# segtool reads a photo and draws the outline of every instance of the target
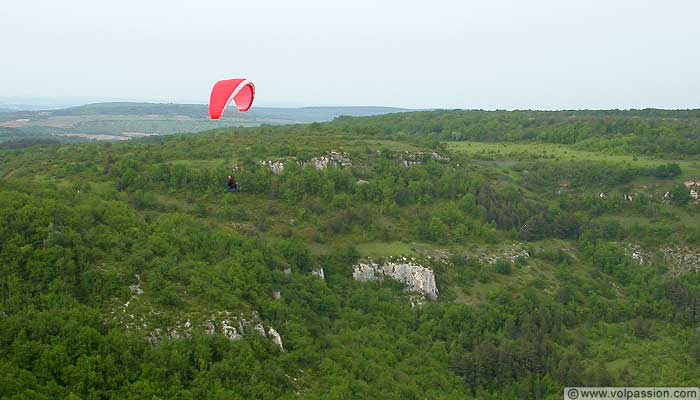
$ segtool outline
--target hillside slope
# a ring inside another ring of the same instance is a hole
[[[681,152],[658,153],[631,147],[620,153],[583,150],[576,144],[494,137],[478,122],[467,122],[447,111],[364,118],[344,118],[321,124],[221,129],[193,135],[182,134],[114,143],[50,144],[0,151],[0,369],[0,397],[218,398],[559,399],[565,385],[695,386],[700,382],[700,231],[697,202],[690,195],[699,183],[697,160]],[[607,133],[597,138],[602,146],[620,127],[603,113],[595,118]],[[489,122],[515,126],[512,136],[521,135],[521,115],[505,113]],[[457,132],[456,125],[465,132],[485,131],[464,141],[443,142],[440,132]],[[242,191],[227,194],[223,182],[234,173]],[[670,135],[684,141],[686,125],[669,122]],[[645,148],[653,149],[665,142],[644,137]],[[576,123],[556,122],[560,131],[577,129]],[[548,115],[535,115],[532,124],[547,125]]]

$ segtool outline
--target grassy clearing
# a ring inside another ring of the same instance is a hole
[[[435,246],[425,243],[385,242],[370,242],[366,243],[362,243],[355,246],[360,254],[364,257],[376,258],[380,257],[399,256],[410,256],[414,257],[435,250]]]
[[[196,169],[213,169],[218,168],[222,166],[227,166],[227,163],[235,164],[235,160],[228,158],[215,158],[211,159],[188,159],[168,160],[162,164],[180,165]]]
[[[601,162],[624,163],[637,167],[653,167],[667,163],[678,163],[683,171],[682,178],[692,178],[700,176],[700,161],[694,160],[666,160],[646,157],[603,153],[576,150],[564,145],[544,143],[507,143],[503,142],[491,143],[467,141],[447,142],[448,148],[453,151],[466,153],[472,156],[487,156],[493,158],[498,166],[505,167],[519,159],[530,159],[539,158],[578,161],[592,161]]]

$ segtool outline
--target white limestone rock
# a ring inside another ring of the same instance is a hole
[[[371,281],[383,279],[385,276],[401,282],[405,284],[409,290],[421,293],[432,300],[436,300],[439,292],[436,285],[433,271],[416,263],[414,260],[407,260],[404,258],[399,260],[390,260],[380,265],[371,261],[355,265],[353,269],[353,279],[360,281]]]
[[[245,339],[246,335],[257,334],[262,337],[270,340],[283,351],[282,338],[276,330],[271,327],[266,331],[265,327],[257,312],[253,311],[249,313],[236,315],[228,311],[220,311],[202,322],[193,322],[191,317],[180,323],[167,327],[162,327],[149,330],[146,323],[128,323],[124,326],[130,330],[142,331],[147,341],[154,346],[165,340],[179,340],[191,338],[194,330],[202,331],[209,335],[221,335],[232,341]]]
[[[669,273],[674,276],[679,276],[694,273],[700,273],[700,249],[695,248],[685,247],[669,247],[663,250],[663,258],[669,263],[671,268]]]
[[[263,337],[267,337],[266,334],[265,330],[262,324],[263,323],[259,323],[253,328]]]
[[[311,274],[325,281],[325,275],[324,270],[321,266],[320,268],[316,268],[313,270],[312,270]]]
[[[261,165],[270,169],[274,174],[279,175],[283,173],[285,165],[285,162],[282,160],[262,160],[264,161],[260,161],[260,165]]]
[[[371,262],[367,263],[359,263],[353,267],[353,279],[360,281],[372,281],[377,280],[382,278],[377,274],[379,269],[378,265]]]
[[[436,152],[433,152],[431,155],[432,159],[436,161],[443,162],[450,162],[451,160],[449,157],[441,155]]]
[[[134,296],[142,295],[144,292],[141,288],[141,282],[140,277],[137,273],[135,276],[137,279],[137,283],[133,285],[130,285],[129,287],[131,291]]]
[[[222,333],[227,339],[232,340],[240,340],[242,337],[242,333],[239,333],[237,329],[231,325],[231,321],[225,320],[221,322],[221,327]]]
[[[312,166],[316,170],[322,170],[326,169],[330,167],[350,167],[353,165],[352,161],[346,153],[341,153],[334,151],[330,151],[325,155],[317,157],[312,158],[306,163],[300,163],[301,166],[308,165]]]
[[[281,336],[279,334],[274,328],[270,327],[268,331],[268,334],[274,344],[275,344],[279,347],[280,351],[284,352],[285,351],[283,345]]]
[[[211,320],[207,320],[204,324],[205,333],[209,335],[214,335],[216,331],[215,325],[214,324]]]
[[[137,283],[129,286],[129,288],[132,294],[131,298],[124,304],[124,309],[124,313],[129,306],[132,300],[133,300],[144,293],[144,292],[141,288],[141,282],[140,277],[137,273],[135,276],[137,280]]]
[[[503,260],[511,262],[517,262],[520,260],[528,259],[530,256],[529,252],[524,248],[517,244],[513,244],[508,247],[504,246],[494,249],[482,249],[466,256],[469,258],[475,258],[480,262],[492,265],[496,264],[499,260]]]

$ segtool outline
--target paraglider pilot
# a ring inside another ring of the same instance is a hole
[[[233,176],[229,175],[227,178],[227,183],[228,191],[231,192],[237,192],[238,190],[238,185]]]

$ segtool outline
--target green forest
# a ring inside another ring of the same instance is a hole
[[[421,111],[366,117],[341,117],[322,123],[223,129],[104,143],[33,141],[0,147],[0,399],[560,399],[565,386],[700,386],[700,110],[648,110],[624,111]],[[371,262],[377,265],[411,264],[435,279],[436,299],[397,278],[358,280],[358,265]],[[241,188],[237,193],[226,192],[226,175],[233,175]]]

